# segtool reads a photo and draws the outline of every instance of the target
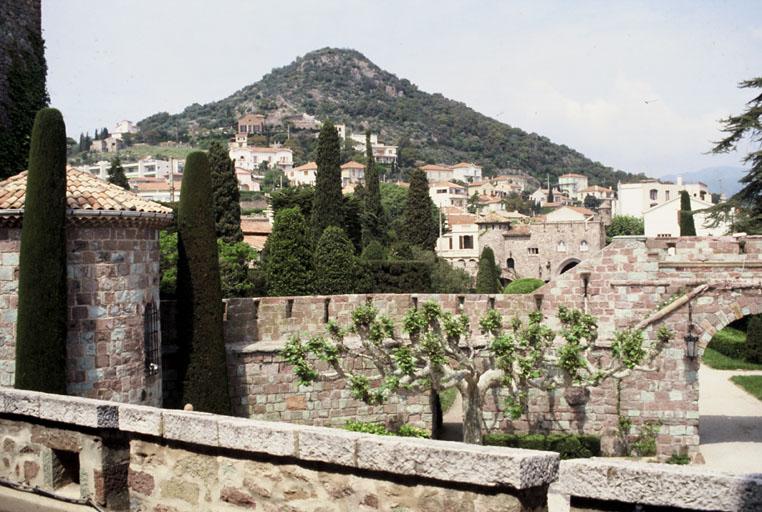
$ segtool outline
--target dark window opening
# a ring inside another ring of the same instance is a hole
[[[562,274],[575,267],[576,267],[579,262],[577,261],[571,261],[562,267],[560,274]]]
[[[79,452],[52,449],[52,480],[54,489],[59,489],[73,484],[79,487],[80,481],[80,469]]]
[[[159,327],[159,317],[157,309],[153,302],[149,302],[145,307],[144,316],[144,348],[145,374],[148,376],[155,375],[159,372],[160,366]]]
[[[286,318],[292,318],[294,300],[292,299],[287,299],[286,306],[286,310],[285,312]]]
[[[515,262],[513,258],[508,258],[506,261],[506,268],[509,269],[514,269],[515,267]]]
[[[329,320],[329,313],[330,299],[325,299],[324,302],[324,309],[323,322],[328,324]]]

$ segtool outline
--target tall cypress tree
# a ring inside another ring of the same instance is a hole
[[[314,255],[314,291],[322,295],[349,293],[353,292],[353,285],[356,281],[357,259],[355,255],[355,248],[341,227],[329,226],[324,230],[316,247]]]
[[[434,206],[429,194],[428,181],[425,172],[416,168],[411,174],[410,185],[404,215],[404,224],[402,232],[402,240],[410,244],[429,250],[434,249],[438,235],[438,229],[432,213]]]
[[[178,339],[184,359],[181,363],[182,389],[183,402],[193,404],[195,410],[230,415],[231,405],[228,390],[226,355],[223,336],[223,307],[218,255],[212,207],[209,198],[212,192],[208,159],[205,153],[197,151],[189,154],[186,160],[177,220],[178,236],[178,273],[177,277]]]
[[[66,135],[64,122],[61,113],[55,109],[46,108],[39,111],[35,119],[30,146],[29,163],[21,237],[16,348],[15,388],[66,394],[66,343],[68,316],[65,220],[66,212]]]
[[[28,168],[28,157],[30,153],[30,140],[36,113],[49,104],[49,98],[46,86],[47,65],[44,54],[44,42],[39,33],[29,29],[26,38],[29,50],[24,50],[19,43],[11,43],[10,60],[7,71],[7,103],[0,106],[0,111],[5,111],[5,116],[0,116],[0,179],[16,174]]]
[[[363,224],[362,237],[364,246],[375,240],[380,242],[384,242],[384,227],[385,225],[384,212],[381,201],[380,187],[378,170],[375,163],[370,138],[370,130],[366,130],[366,156],[367,162],[365,174],[365,184],[364,205],[362,217]]]
[[[108,177],[107,181],[111,183],[121,187],[126,190],[130,190],[130,186],[124,170],[121,164],[122,163],[118,155],[112,159],[110,167],[108,171]]]
[[[479,261],[478,270],[476,280],[476,293],[485,293],[489,294],[498,293],[500,288],[499,277],[499,269],[496,264],[493,250],[489,247],[485,247],[482,251]]]
[[[240,194],[238,186],[238,181],[235,174],[235,166],[224,147],[216,141],[210,144],[208,156],[211,169],[211,178],[213,198],[215,226],[216,236],[231,244],[243,240],[243,235],[240,224]]]
[[[343,225],[341,179],[340,159],[341,147],[338,133],[334,125],[329,121],[323,124],[318,138],[316,164],[317,168],[316,185],[312,211],[311,228],[313,240],[317,241],[325,228],[331,225],[340,227]]]
[[[696,236],[696,232],[693,214],[691,207],[690,194],[686,191],[680,191],[680,205],[679,218],[680,236]]]
[[[272,232],[268,238],[264,251],[266,258],[264,264],[269,296],[307,295],[312,292],[313,261],[312,248],[306,222],[298,207],[282,209],[276,213]]]

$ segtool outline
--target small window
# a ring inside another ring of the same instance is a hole
[[[671,191],[667,190],[665,192],[665,201],[669,201],[670,199],[670,192]]]
[[[589,246],[586,240],[582,240],[580,243],[580,250],[581,252],[585,252],[589,251]]]
[[[461,237],[461,249],[473,249],[473,236],[469,235],[466,235]]]
[[[528,249],[528,253],[536,255],[539,254],[539,249],[536,247],[531,247],[529,248]]]
[[[514,269],[515,267],[515,262],[513,258],[508,258],[506,261],[506,268],[509,269]]]
[[[564,241],[560,241],[557,245],[557,252],[566,252],[566,245]]]
[[[653,200],[657,200],[658,196],[658,190],[656,189],[651,189],[649,193],[650,200],[655,201]]]
[[[159,320],[157,308],[153,302],[149,302],[145,307],[144,316],[144,346],[145,374],[149,376],[159,373],[160,363],[159,332]]]

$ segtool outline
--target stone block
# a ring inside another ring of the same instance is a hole
[[[219,419],[219,447],[249,451],[278,456],[297,456],[297,434],[299,427],[290,424],[274,422],[229,418]]]
[[[339,429],[312,427],[301,427],[298,434],[298,455],[300,459],[324,462],[352,467],[356,467],[356,446],[357,440],[365,437],[364,435]]]
[[[39,418],[93,428],[118,428],[118,405],[111,402],[59,395],[45,394],[40,393],[40,402]]]
[[[162,410],[163,436],[166,439],[215,447],[219,445],[218,426],[219,416],[207,413]]]
[[[25,416],[38,417],[40,410],[40,402],[39,404],[40,393],[30,391],[18,390],[11,388],[0,388],[0,405],[3,413],[23,415]]]
[[[492,447],[440,441],[383,437],[379,436],[364,436],[357,440],[357,467],[364,469],[425,477],[486,486],[509,486],[519,490],[548,484],[556,479],[558,471],[559,455],[555,453],[520,449]]]
[[[158,408],[126,404],[119,405],[119,429],[126,432],[131,432],[156,436],[162,436],[163,432],[162,410]]]

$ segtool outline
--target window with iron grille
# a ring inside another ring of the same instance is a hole
[[[158,373],[160,366],[159,329],[159,320],[157,308],[153,302],[149,302],[145,307],[144,316],[144,347],[145,369],[145,374],[150,376]]]

